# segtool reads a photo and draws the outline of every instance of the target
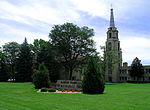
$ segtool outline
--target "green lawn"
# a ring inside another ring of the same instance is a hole
[[[48,94],[40,93],[36,93],[36,90],[35,90],[33,85],[29,83],[0,83],[0,110],[150,110],[150,84],[141,84],[115,83],[111,83],[107,84],[105,90],[104,94],[97,95],[77,94],[64,94],[46,93]]]

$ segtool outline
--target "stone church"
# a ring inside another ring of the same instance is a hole
[[[114,18],[113,9],[111,9],[110,18],[110,25],[107,32],[107,36],[105,48],[104,55],[109,56],[110,56],[110,59],[106,60],[108,61],[106,67],[104,77],[106,82],[125,82],[129,80],[131,80],[131,78],[129,74],[130,72],[130,67],[127,62],[123,63],[122,62],[122,51],[120,45],[119,36],[119,32],[116,27],[115,25]],[[83,75],[84,71],[83,71],[82,67],[80,67],[76,69],[73,71],[72,77],[72,80],[77,80],[79,81],[83,79]],[[144,74],[142,79],[140,80],[149,81],[150,81],[150,65],[144,65]],[[58,79],[61,80],[67,80],[69,75],[70,74],[65,73],[64,69],[61,70],[64,70],[60,72]],[[110,62],[112,63],[109,63]],[[65,74],[62,74],[63,73]]]
[[[122,64],[122,51],[120,47],[120,43],[118,34],[119,32],[116,27],[115,25],[114,18],[113,9],[111,9],[110,18],[110,25],[107,32],[107,37],[106,41],[105,50],[104,54],[109,58],[109,54],[111,56],[110,59],[107,60],[110,62],[107,62],[106,71],[104,76],[107,83],[108,82],[126,82],[127,80],[131,80],[131,78],[129,74],[130,72],[130,65],[129,67],[127,62],[126,62]],[[142,66],[144,67],[144,74],[142,79],[140,80],[149,81],[150,81],[150,65],[146,65]],[[111,62],[113,63],[108,63]]]

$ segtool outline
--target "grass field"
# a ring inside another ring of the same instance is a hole
[[[106,86],[104,94],[97,95],[77,94],[66,94],[46,93],[48,94],[40,93],[36,93],[36,90],[35,90],[33,85],[29,83],[0,83],[0,110],[150,110],[150,84],[141,84],[115,83],[110,83],[106,84]]]

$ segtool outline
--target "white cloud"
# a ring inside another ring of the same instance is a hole
[[[136,35],[136,33],[134,37],[132,36],[127,36],[122,38],[121,41],[121,47],[123,50],[123,61],[128,61],[130,64],[136,56],[137,57],[142,60],[146,61],[150,61],[150,56],[149,58],[150,54],[150,50],[149,52],[150,48],[150,39],[149,39],[143,36],[146,36],[144,35]]]
[[[45,40],[48,40],[48,35],[43,34],[36,32],[29,32],[21,29],[17,29],[5,24],[1,23],[0,24],[0,29],[3,33],[4,36],[2,36],[0,37],[1,41],[0,42],[0,46],[3,45],[8,42],[12,42],[14,41],[20,43],[20,44],[23,43],[25,36],[28,40],[28,43],[33,43],[34,38],[35,39],[39,39],[41,38]],[[11,35],[6,37],[8,38],[5,38],[5,35],[9,35]],[[14,36],[16,37],[13,37]]]
[[[103,1],[105,0],[70,0],[75,6],[76,8],[77,6],[77,9],[84,12],[88,12],[90,15],[95,16],[106,17],[107,16],[106,11],[107,13],[107,6],[106,2]]]
[[[0,37],[1,39],[0,45],[4,44],[4,41],[6,44],[6,41],[13,41],[22,42],[22,38],[27,37],[31,43],[32,40],[36,38],[48,39],[48,34],[50,30],[50,25],[59,24],[61,24],[65,22],[71,22],[76,21],[76,22],[80,20],[79,17],[80,17],[78,13],[71,7],[70,2],[68,2],[64,0],[58,1],[60,0],[49,0],[45,1],[35,0],[26,0],[25,2],[21,2],[21,4],[20,5],[16,5],[8,2],[4,0],[3,0],[1,1],[0,2],[0,14],[1,14],[0,18],[3,19],[8,20],[12,20],[23,24],[27,24],[28,26],[32,26],[33,28],[37,28],[42,30],[46,30],[47,31],[47,35],[45,35],[45,33],[36,32],[33,30],[24,29],[20,29],[20,28],[15,26],[15,23],[13,26],[8,23],[5,24],[1,23],[2,24],[0,27],[1,28],[0,32],[3,33],[3,37],[1,33]],[[52,5],[54,4],[55,6]],[[37,36],[39,37],[34,37]]]
[[[130,12],[138,13],[140,11],[136,11],[140,9],[142,4],[144,7],[145,2],[143,2],[147,0],[114,0],[116,1],[110,0],[70,0],[75,6],[77,9],[81,11],[86,12],[90,15],[94,16],[98,16],[103,18],[107,20],[109,20],[109,14],[111,6],[112,3],[112,8],[113,6],[115,12],[118,12],[114,14],[116,15],[114,16],[118,19],[116,20],[122,21],[122,19],[128,19],[130,18],[129,14],[128,16],[126,15]]]
[[[1,0],[0,3],[0,19],[11,20],[24,24],[25,24],[34,28],[39,28],[37,29],[45,30],[46,33],[37,32],[33,30],[29,30],[13,26],[8,23],[4,24],[2,21],[0,24],[0,33],[1,33],[0,37],[1,41],[0,44],[3,44],[10,41],[16,41],[20,43],[22,43],[24,39],[24,37],[28,37],[27,38],[30,43],[33,42],[33,39],[40,38],[47,40],[48,40],[48,33],[50,30],[50,25],[59,24],[61,24],[65,22],[74,22],[78,25],[79,24],[81,24],[86,20],[92,19],[88,18],[82,18],[82,16],[80,12],[86,12],[84,13],[89,15],[88,16],[92,18],[97,17],[104,18],[105,20],[109,20],[110,14],[110,7],[111,1],[114,2],[113,5],[115,16],[115,21],[120,22],[126,22],[123,24],[133,21],[130,21],[130,17],[138,14],[141,10],[139,10],[140,8],[145,6],[145,4],[149,1],[145,0],[114,0],[116,1],[108,0],[25,0],[23,1],[19,0],[19,4],[18,5],[11,3],[6,0]],[[130,27],[126,27],[126,29],[125,29],[120,31],[122,31],[126,30],[126,33],[121,32],[120,36],[121,46],[123,50],[123,57],[124,61],[132,61],[136,56],[140,58],[142,60],[146,60],[150,62],[149,53],[150,48],[149,43],[150,45],[150,40],[147,35],[139,34],[136,33],[138,32],[131,32],[133,31],[127,29]],[[87,24],[88,27],[94,27],[96,34],[93,39],[97,42],[97,47],[99,51],[99,45],[105,45],[106,37],[106,33],[107,29],[101,29],[106,27],[107,26],[98,28],[100,27],[93,26],[95,25],[91,23],[89,24],[91,25]],[[129,11],[133,13],[133,15],[128,15]],[[88,21],[91,22],[97,22],[95,21]],[[123,26],[118,26],[121,27]],[[132,27],[135,28],[137,27]]]
[[[46,2],[40,1],[42,2],[34,2],[31,0],[31,1],[26,3],[26,4],[19,6],[21,5],[14,5],[6,1],[1,1],[0,4],[1,10],[0,12],[1,16],[0,18],[4,18],[6,19],[13,20],[24,23],[32,25],[31,24],[33,23],[29,21],[31,20],[30,19],[40,20],[38,21],[44,22],[50,24],[57,24],[64,23],[64,21],[74,21],[79,20],[79,16],[78,14],[73,8],[69,7],[69,6],[68,2],[65,2],[65,0],[63,0],[59,3],[61,4],[56,4],[59,6],[53,7],[52,7],[47,4],[51,4],[52,6],[52,0],[50,0]],[[57,0],[55,1],[58,2]],[[29,19],[26,18],[31,18]]]

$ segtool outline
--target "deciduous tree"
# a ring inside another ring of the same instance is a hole
[[[9,64],[10,68],[9,70],[11,71],[9,71],[10,75],[10,79],[11,77],[14,81],[15,77],[16,67],[16,59],[17,59],[20,47],[20,46],[21,45],[16,42],[8,42],[10,43],[5,43],[7,44],[3,45],[3,52],[4,52],[6,56],[6,61],[8,66]]]
[[[80,27],[71,23],[66,23],[62,25],[55,25],[52,30],[51,30],[49,34],[50,40],[53,46],[57,48],[58,52],[57,56],[59,56],[59,60],[63,65],[65,68],[65,69],[69,71],[69,79],[73,78],[72,77],[72,74],[73,70],[81,64],[89,56],[96,53],[96,49],[94,47],[94,41],[92,40],[92,36],[94,36],[94,33],[93,29],[89,29],[89,28],[85,26],[80,28]]]
[[[9,77],[8,76],[8,70],[5,57],[7,57],[4,55],[6,54],[1,51],[0,52],[0,81],[7,81]]]

